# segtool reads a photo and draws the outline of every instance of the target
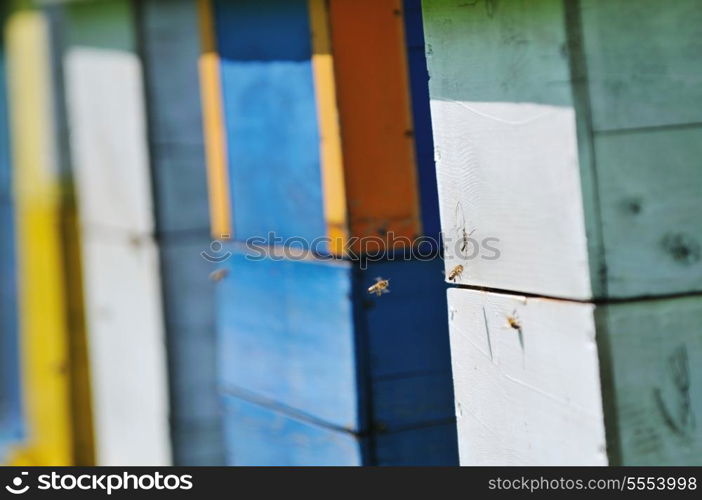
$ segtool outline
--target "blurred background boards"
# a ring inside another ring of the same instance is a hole
[[[79,209],[86,293],[86,307],[93,392],[93,412],[95,419],[97,462],[102,465],[165,465],[171,462],[164,332],[158,255],[154,235],[154,221],[145,114],[142,64],[138,54],[132,4],[125,0],[111,0],[66,5],[64,69],[72,155],[79,198]]]
[[[8,121],[8,115],[6,59],[4,39],[0,39],[0,367],[0,461],[5,462],[8,445],[21,439],[22,432],[19,368],[19,360],[17,298],[17,274],[15,248],[16,243],[11,178],[10,133]],[[0,21],[4,23],[6,13],[2,11]]]
[[[144,66],[155,211],[155,230],[161,258],[160,263],[167,347],[170,391],[170,422],[174,465],[218,465],[224,462],[224,446],[221,425],[221,415],[216,389],[216,367],[214,282],[208,278],[214,266],[199,254],[211,245],[202,118],[198,74],[200,43],[197,3],[190,0],[147,0],[138,4],[136,12]]]
[[[421,43],[417,2],[413,16],[405,18],[401,1],[369,2],[324,2],[272,1],[260,2],[206,2],[200,13],[213,16],[214,44],[219,63],[222,109],[205,110],[205,114],[215,114],[226,133],[226,174],[215,171],[221,164],[209,162],[210,176],[230,179],[231,242],[221,247],[217,296],[220,383],[225,405],[227,459],[229,464],[450,464],[456,461],[454,418],[450,382],[444,296],[440,260],[404,260],[372,262],[367,269],[357,261],[326,257],[330,253],[344,255],[340,242],[354,236],[385,236],[389,232],[411,237],[422,235],[421,215],[437,217],[436,210],[424,210],[418,192],[435,190],[428,160],[416,161],[411,92],[416,87],[421,102],[422,71],[410,72],[410,62],[421,65],[416,56],[408,61],[405,22],[415,22],[409,33],[414,44]],[[280,237],[270,255],[253,260],[244,242],[254,236],[265,247],[271,234]],[[375,299],[366,292],[376,276],[390,277],[392,293]],[[431,142],[425,104],[414,113],[422,122],[423,153]],[[334,240],[330,246],[315,247],[304,259],[295,258],[310,241],[327,236]]]
[[[56,135],[50,25],[48,18],[41,11],[18,7],[12,10],[5,21],[5,58],[11,137],[9,148],[12,161],[12,198],[14,209],[16,238],[7,242],[16,249],[17,302],[22,396],[22,435],[17,436],[3,459],[7,463],[21,465],[55,465],[88,464],[92,462],[90,417],[84,396],[87,390],[84,355],[80,352],[83,331],[71,328],[82,311],[72,298],[81,284],[69,276],[70,270],[66,263],[70,258],[71,234],[62,232],[66,218],[63,182]]]
[[[443,230],[447,236],[475,230],[473,239],[496,238],[500,259],[469,258],[456,245],[446,245],[446,269],[464,265],[460,285],[492,288],[514,296],[458,290],[450,293],[451,314],[463,319],[451,324],[452,356],[457,401],[463,405],[464,419],[459,412],[459,447],[463,464],[511,463],[516,464],[550,463],[673,464],[700,462],[701,433],[689,424],[697,410],[691,381],[699,361],[699,329],[691,319],[700,304],[702,186],[695,115],[700,99],[698,82],[702,64],[699,48],[699,3],[685,0],[666,7],[655,2],[597,1],[479,2],[469,4],[451,0],[426,0],[424,8],[431,99]],[[523,356],[487,360],[469,344],[494,321],[503,329],[510,314],[510,302],[527,294],[566,300],[532,302],[553,306],[528,313],[531,299],[525,299],[520,328]],[[571,357],[571,364],[553,369],[552,377],[581,379],[579,360],[590,359],[589,374],[599,368],[600,377],[583,386],[571,385],[563,397],[561,426],[544,427],[543,403],[535,400],[530,380],[546,381],[547,363],[559,363],[555,356]],[[496,436],[488,443],[475,429],[508,409],[490,388],[504,385],[515,391],[508,402],[522,405],[523,425],[491,426]],[[570,456],[571,447],[540,447],[546,434],[573,440],[581,418],[589,418],[592,432],[578,454]],[[479,303],[500,303],[500,320],[481,318]],[[597,344],[564,347],[568,335],[596,335]],[[597,419],[604,422],[607,457],[600,456],[602,430],[591,426]],[[549,335],[554,339],[550,352],[539,348],[539,338]],[[593,390],[601,393],[602,415],[594,404]],[[574,405],[587,395],[590,404]],[[477,371],[469,360],[481,360]]]

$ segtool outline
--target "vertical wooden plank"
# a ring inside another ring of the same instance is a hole
[[[9,462],[18,465],[70,465],[73,459],[68,361],[69,362],[65,302],[59,227],[59,189],[55,151],[50,83],[47,22],[40,12],[25,10],[12,13],[6,23],[8,85],[10,100],[10,121],[12,133],[13,189],[16,205],[19,295],[20,337],[24,417],[26,436],[23,442],[10,453]]]
[[[129,1],[112,0],[103,2],[74,4],[67,7],[67,45],[64,59],[68,110],[71,133],[71,148],[79,194],[79,208],[83,245],[90,355],[93,381],[97,458],[100,465],[164,465],[170,463],[168,404],[158,257],[153,237],[154,226],[144,111],[141,64],[136,53],[132,13]]]
[[[222,101],[220,66],[213,15],[213,0],[197,0],[201,39],[201,53],[199,63],[200,89],[202,102],[207,162],[208,182],[210,198],[211,232],[214,238],[227,239],[232,233],[230,188],[227,164],[228,160]]]
[[[459,437],[459,452],[462,465],[606,465],[605,432],[595,331],[594,306],[590,304],[514,296],[450,288],[448,295],[452,359]]]
[[[608,447],[611,463],[618,465],[694,465],[702,462],[702,432],[698,424],[702,409],[702,338],[697,324],[702,314],[702,297],[693,296],[681,298],[641,301],[607,305],[598,309],[598,340],[601,362],[608,366],[602,381],[607,421]]]
[[[10,133],[8,123],[8,109],[6,81],[6,66],[4,35],[0,40],[0,381],[0,462],[4,463],[8,445],[19,441],[22,436],[21,391],[19,372],[19,338],[17,311],[17,287],[16,240],[11,180]],[[0,22],[5,23],[5,12],[0,10]]]
[[[330,251],[337,255],[342,255],[348,236],[347,205],[342,155],[339,114],[337,105],[336,84],[330,34],[329,18],[326,0],[308,0],[312,42],[312,61],[314,73],[318,120],[319,124],[324,210],[327,227],[327,237],[331,238]]]
[[[333,0],[329,3],[335,71],[345,170],[345,180],[349,210],[351,234],[359,237],[384,235],[389,232],[412,238],[422,233],[419,211],[412,121],[408,79],[408,70],[401,0]]]
[[[323,209],[318,122],[316,110],[309,14],[307,0],[244,0],[236,2],[215,1],[215,26],[219,53],[227,143],[229,176],[233,207],[234,237],[241,242],[253,236],[272,240],[271,233],[283,239],[300,237],[308,242],[326,235],[327,229]]]
[[[171,435],[175,465],[221,465],[224,461],[224,447],[216,384],[215,285],[208,277],[215,266],[199,254],[210,246],[210,225],[202,109],[199,96],[198,64],[201,48],[196,4],[189,0],[148,0],[139,3],[137,12],[141,53],[143,57],[149,127],[151,161],[155,195],[156,223],[161,260],[161,287],[163,295],[169,371]]]

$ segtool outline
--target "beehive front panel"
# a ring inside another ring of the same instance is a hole
[[[243,241],[251,237],[269,238],[270,231],[282,238],[301,237],[309,241],[326,235],[321,182],[319,135],[316,109],[309,14],[306,0],[275,0],[230,2],[215,0],[213,10],[217,49],[220,61],[222,103],[226,137],[234,239]]]
[[[222,391],[234,393],[251,393],[271,402],[308,415],[333,426],[354,430],[359,429],[359,398],[363,397],[362,388],[357,385],[357,360],[350,264],[344,262],[296,261],[274,259],[269,257],[255,259],[235,251],[222,268],[228,272],[218,284],[218,308],[219,364]]]

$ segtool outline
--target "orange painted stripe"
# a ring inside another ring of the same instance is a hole
[[[223,110],[219,55],[217,51],[212,4],[212,0],[198,0],[201,40],[201,51],[199,65],[205,141],[211,220],[211,233],[215,239],[229,239],[232,235],[231,206],[227,158],[227,150]]]
[[[308,0],[308,4],[312,39],[312,60],[314,75],[318,118],[320,134],[320,149],[325,218],[327,226],[327,236],[331,239],[330,250],[333,254],[341,255],[348,236],[347,211],[342,151],[334,72],[334,64],[331,49],[328,12],[325,0]]]
[[[404,25],[401,0],[330,0],[329,8],[342,142],[344,155],[346,193],[349,210],[351,233],[355,236],[381,236],[392,230],[396,235],[412,237],[421,234],[413,129]]]

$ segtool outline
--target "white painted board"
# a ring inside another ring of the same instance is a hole
[[[98,465],[168,465],[171,461],[169,437],[166,362],[158,258],[152,234],[154,228],[143,94],[141,64],[136,54],[131,4],[124,0],[112,0],[102,2],[73,4],[67,7],[67,46],[64,58],[71,152],[77,185],[84,268],[86,311]]]
[[[452,366],[454,382],[460,458],[461,465],[607,465],[607,460],[597,347],[595,340],[594,305],[557,300],[528,298],[462,289],[449,289],[448,296]],[[521,327],[521,331],[509,325],[509,317],[514,318]]]

